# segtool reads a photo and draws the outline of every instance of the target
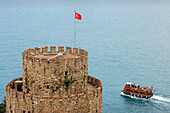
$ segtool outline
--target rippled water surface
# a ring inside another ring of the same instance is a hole
[[[73,47],[74,29],[74,15],[73,11],[76,10],[83,15],[83,21],[77,21],[77,47],[81,47],[89,52],[89,75],[93,76],[102,80],[103,84],[103,113],[122,112],[170,112],[170,31],[170,1],[166,0],[129,0],[127,3],[127,0],[109,0],[105,1],[99,0],[93,1],[89,0],[79,1],[69,1],[64,0],[60,1],[54,0],[32,0],[28,1],[20,0],[0,0],[0,87],[0,100],[2,101],[5,95],[5,85],[11,81],[14,78],[22,76],[22,51],[30,47],[55,45],[60,47],[60,45]],[[120,95],[120,89],[124,87],[126,81],[131,81],[144,86],[153,86],[157,90],[153,98],[146,100],[125,97]]]

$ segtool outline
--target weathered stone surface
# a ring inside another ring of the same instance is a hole
[[[22,53],[23,59],[22,58],[23,68],[23,73],[22,77],[14,79],[6,86],[6,113],[12,113],[45,113],[49,112],[52,113],[88,113],[86,112],[94,113],[94,112],[98,113],[102,113],[102,85],[101,81],[95,78],[88,75],[88,52],[82,49],[73,48],[73,52],[71,47],[66,47],[66,53],[63,46],[58,47],[58,52],[55,46],[51,46],[48,52],[48,47],[44,46],[41,53],[41,47],[35,47],[35,49],[31,48],[26,50]]]

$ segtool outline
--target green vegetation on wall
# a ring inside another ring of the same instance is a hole
[[[4,99],[3,103],[0,104],[0,113],[5,113],[6,111],[6,97],[4,97]]]
[[[77,80],[69,80],[67,76],[63,77],[65,78],[64,83],[66,87],[65,89],[68,90],[68,89],[70,85],[71,84]]]
[[[25,79],[25,83],[26,93],[29,93],[30,90],[28,86],[29,81],[28,80],[26,75]]]

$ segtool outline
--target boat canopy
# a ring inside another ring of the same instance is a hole
[[[134,83],[132,82],[126,82],[127,85],[134,85]]]

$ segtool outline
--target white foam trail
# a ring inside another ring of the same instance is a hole
[[[170,102],[170,99],[168,98],[162,97],[157,95],[153,95],[152,99],[155,99],[161,101]]]
[[[152,99],[164,102],[170,102],[170,98],[162,97],[157,95],[153,95],[150,99],[141,98],[133,97],[135,96],[126,95],[122,92],[121,91],[121,95],[126,96],[137,99],[148,100]]]

